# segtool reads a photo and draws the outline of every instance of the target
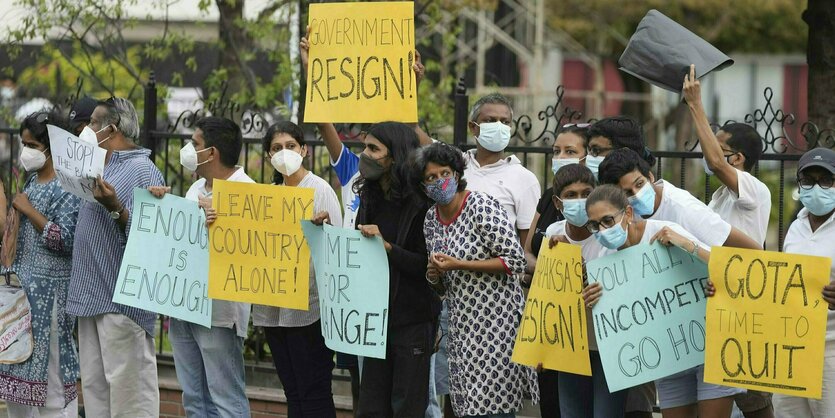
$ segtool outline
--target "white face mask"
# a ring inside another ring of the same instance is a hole
[[[510,126],[500,122],[487,122],[479,125],[479,136],[476,138],[478,143],[484,148],[492,152],[501,152],[506,148],[510,140],[511,130]]]
[[[80,140],[89,144],[94,144],[98,146],[110,139],[112,135],[110,135],[104,139],[100,141],[98,139],[97,134],[108,128],[108,126],[103,128],[98,131],[93,131],[89,126],[85,126],[81,132],[78,136]]]
[[[198,163],[198,153],[206,151],[211,148],[207,148],[200,151],[196,151],[192,142],[188,142],[180,151],[180,162],[183,167],[192,172],[196,171],[199,166],[206,163],[210,161],[210,160],[205,161],[201,163]]]
[[[303,156],[297,152],[288,149],[284,149],[272,155],[270,162],[275,169],[283,175],[288,176],[292,175],[300,169],[303,161]]]
[[[45,149],[43,152],[33,148],[23,147],[20,154],[19,161],[23,169],[28,172],[32,171],[36,171],[40,169],[44,166],[47,159],[45,153]]]

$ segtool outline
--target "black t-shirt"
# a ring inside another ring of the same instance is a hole
[[[531,242],[531,250],[534,255],[538,255],[544,236],[544,234],[548,227],[555,222],[563,220],[564,218],[560,211],[556,207],[553,202],[553,188],[548,188],[543,194],[537,205],[537,211],[540,215],[539,219],[535,227],[534,235]]]

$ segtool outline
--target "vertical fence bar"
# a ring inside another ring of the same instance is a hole
[[[464,79],[462,76],[455,85],[453,93],[454,111],[454,126],[453,142],[456,146],[461,147],[466,144],[469,100],[464,83]]]
[[[150,158],[153,162],[156,152],[156,139],[152,132],[157,130],[157,93],[155,81],[155,74],[151,70],[148,82],[145,86],[144,97],[144,118],[143,125],[144,129],[143,142],[143,146],[151,151]]]
[[[780,160],[779,194],[778,215],[778,246],[777,251],[782,251],[783,245],[783,240],[785,235],[784,226],[784,222],[785,202],[784,198],[785,194],[785,160]]]

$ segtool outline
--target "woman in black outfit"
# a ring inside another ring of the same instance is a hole
[[[381,236],[387,253],[390,273],[388,331],[386,359],[364,358],[361,378],[358,417],[423,417],[427,406],[430,359],[433,349],[437,318],[440,311],[440,300],[426,280],[428,258],[422,225],[429,205],[414,191],[408,178],[410,171],[408,164],[410,154],[419,147],[418,139],[413,129],[401,123],[387,122],[374,125],[363,140],[365,148],[360,157],[359,170],[362,177],[353,185],[360,198],[357,227],[365,237]]]

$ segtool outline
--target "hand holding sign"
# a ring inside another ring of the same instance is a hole
[[[701,98],[700,81],[696,78],[695,69],[695,64],[691,64],[689,74],[685,75],[682,93],[687,103],[691,106],[701,107]]]
[[[117,196],[114,187],[107,182],[100,176],[98,176],[95,184],[96,186],[93,191],[93,197],[110,212],[118,211],[122,209],[122,205]]]
[[[824,299],[828,304],[829,310],[835,310],[835,282],[831,282],[826,286],[825,286],[822,294]]]

